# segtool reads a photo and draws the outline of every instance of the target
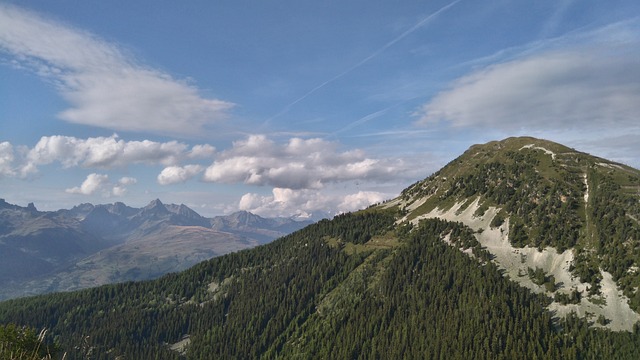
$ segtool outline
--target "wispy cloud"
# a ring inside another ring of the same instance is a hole
[[[574,2],[574,0],[560,0],[556,2],[555,9],[549,18],[544,24],[540,33],[539,37],[546,38],[555,32],[558,26],[562,21],[565,15],[571,6]]]
[[[318,85],[303,95],[287,105],[279,112],[267,120],[266,124],[286,113],[294,106],[326,86],[338,80],[375,58],[400,41],[409,35],[413,33],[458,3],[463,0],[455,0],[430,14],[396,37],[371,54],[342,72]]]
[[[449,88],[436,94],[414,114],[418,117],[416,123],[426,129],[449,129],[458,133],[467,133],[483,129],[483,134],[490,130],[495,136],[530,135],[554,140],[590,153],[638,167],[637,154],[640,150],[640,125],[637,120],[640,107],[640,18],[632,18],[597,28],[581,28],[557,37],[535,41],[531,43],[497,52],[491,56],[475,61],[473,71],[453,81]]]
[[[46,18],[32,12],[7,4],[0,4],[0,54],[4,53],[5,63],[32,71],[54,85],[58,92],[72,106],[57,115],[62,119],[69,122],[111,129],[189,136],[201,133],[203,129],[226,118],[233,104],[219,99],[208,99],[200,96],[198,88],[184,80],[175,79],[167,73],[141,64],[123,50],[119,45],[105,41],[92,34]]]
[[[577,42],[572,46],[549,46],[542,51],[520,56],[509,61],[484,67],[454,81],[449,89],[439,93],[420,109],[418,123],[424,125],[444,121],[458,127],[486,126],[497,127],[510,131],[521,129],[539,130],[544,129],[579,129],[611,126],[637,128],[637,115],[640,111],[640,63],[639,58],[640,33],[635,22],[611,25],[604,31],[594,31],[578,36],[572,33],[571,40]],[[554,39],[556,45],[563,39]]]
[[[332,135],[334,135],[345,132],[362,125],[366,123],[382,116],[393,107],[388,107],[374,112],[362,117],[359,119],[350,123],[342,128],[334,132]]]

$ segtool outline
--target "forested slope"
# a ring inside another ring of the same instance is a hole
[[[566,320],[556,319],[544,307],[548,299],[530,292],[505,278],[476,242],[470,230],[460,224],[436,220],[425,221],[416,229],[406,226],[395,228],[393,212],[368,211],[363,213],[343,215],[332,221],[323,221],[268,245],[212,259],[180,274],[173,274],[154,281],[114,285],[73,293],[56,294],[0,303],[1,321],[37,327],[47,327],[72,358],[82,358],[81,349],[74,348],[85,341],[93,348],[93,359],[112,359],[119,355],[134,359],[175,358],[398,358],[511,358],[515,355],[531,358],[637,358],[640,354],[640,327],[633,333],[588,328],[584,320],[572,317]],[[189,334],[190,343],[184,356],[168,346],[182,339]],[[472,258],[459,251],[458,247],[467,248],[475,254]],[[444,236],[454,247],[442,241]]]

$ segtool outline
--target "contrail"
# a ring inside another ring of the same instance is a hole
[[[387,107],[364,116],[359,119],[352,122],[340,129],[330,134],[330,136],[334,136],[338,134],[352,129],[363,124],[368,122],[381,116],[388,112],[390,110],[400,106],[410,101],[420,98],[422,96],[416,96],[418,97],[413,97],[402,101]]]
[[[299,98],[287,105],[279,112],[270,118],[266,120],[265,125],[289,111],[292,107],[327,85],[339,79],[376,57],[401,40],[414,32],[428,22],[455,5],[462,0],[456,0],[441,8],[435,12],[429,15],[401,34],[397,37],[387,43],[379,49],[370,55],[341,73],[320,84],[309,91]]]
[[[337,134],[350,130],[367,122],[377,118],[385,114],[389,110],[395,106],[391,106],[381,110],[371,113],[359,119],[332,133],[331,135],[334,136]]]

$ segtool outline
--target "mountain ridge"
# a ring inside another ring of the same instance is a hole
[[[23,207],[7,203],[4,199],[0,199],[0,247],[2,260],[0,264],[0,298],[54,291],[71,290],[113,282],[145,279],[158,276],[170,271],[178,271],[211,257],[265,243],[311,223],[284,219],[267,219],[251,214],[255,221],[239,226],[234,221],[238,214],[205,218],[185,205],[163,204],[158,198],[141,208],[130,207],[120,202],[96,205],[88,203],[80,204],[70,209],[62,209],[55,211],[38,211],[33,204]],[[122,269],[115,269],[115,261],[122,257],[127,259],[120,261]],[[172,251],[170,260],[162,251]],[[141,257],[137,254],[146,253],[150,256]],[[131,259],[138,259],[139,265]],[[174,246],[175,242],[184,246]]]

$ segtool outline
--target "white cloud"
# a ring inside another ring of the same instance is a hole
[[[300,189],[321,189],[327,184],[354,180],[369,181],[386,181],[397,178],[404,168],[404,164],[399,160],[369,158],[360,150],[341,152],[337,151],[337,144],[320,139],[308,139],[292,138],[287,143],[278,145],[263,135],[251,135],[246,140],[233,142],[233,148],[222,153],[214,163],[206,169],[203,179],[210,182],[233,183],[243,183],[251,185],[269,185],[277,188]]]
[[[365,208],[370,205],[390,198],[393,195],[370,191],[360,191],[356,193],[348,194],[343,194],[332,192],[322,192],[304,189],[300,190],[296,190],[280,188],[273,188],[272,195],[264,196],[253,193],[248,193],[242,196],[238,204],[238,209],[252,212],[261,216],[273,217],[280,216],[285,216],[285,217],[324,211],[331,209],[336,213],[349,212]]]
[[[130,177],[122,177],[118,182],[118,184],[123,185],[132,185],[137,183],[137,179]]]
[[[555,38],[543,39],[524,45],[502,50],[488,57],[477,59],[464,65],[473,66],[475,70],[451,83],[450,88],[442,91],[421,107],[416,113],[419,118],[417,123],[438,131],[442,128],[433,124],[451,125],[456,134],[487,133],[495,139],[501,136],[528,135],[549,139],[600,156],[638,167],[637,153],[640,149],[640,122],[636,121],[640,109],[640,18],[636,17],[598,28],[571,32]],[[484,135],[483,141],[492,139]]]
[[[99,137],[83,139],[74,137],[54,135],[42,137],[34,147],[28,151],[25,162],[22,166],[23,175],[36,172],[38,166],[59,162],[66,168],[80,166],[87,168],[95,168],[108,169],[142,163],[152,165],[159,164],[167,166],[174,165],[187,158],[204,157],[212,151],[213,147],[209,145],[196,145],[189,152],[188,145],[173,141],[161,143],[148,140],[138,141],[124,141],[116,135],[109,137]]]
[[[226,117],[233,104],[216,99],[201,98],[197,88],[185,81],[175,79],[168,74],[137,63],[133,57],[125,53],[119,46],[100,39],[94,35],[48,19],[29,11],[8,4],[0,4],[0,52],[8,53],[14,59],[10,62],[15,66],[28,69],[54,84],[61,95],[72,106],[59,114],[60,118],[69,122],[120,130],[190,135],[199,134],[205,126],[218,122]]]
[[[130,177],[122,177],[118,182],[118,183],[114,185],[111,191],[111,193],[115,196],[120,197],[126,195],[126,194],[128,190],[125,186],[133,185],[137,183],[137,179]]]
[[[87,177],[80,186],[68,189],[65,191],[68,193],[74,194],[91,195],[97,192],[102,191],[108,186],[111,185],[108,176],[109,175],[93,173],[87,176]]]
[[[359,191],[359,192],[345,196],[343,201],[337,207],[339,212],[348,212],[357,210],[365,208],[370,205],[381,202],[389,198],[389,196],[378,192],[368,191]]]
[[[267,217],[286,216],[293,216],[302,213],[310,213],[320,209],[325,210],[329,208],[332,201],[324,194],[320,192],[308,190],[296,190],[277,188],[273,188],[271,196],[263,196],[252,193],[248,193],[242,196],[238,205],[239,210],[249,211],[255,214]]]
[[[189,157],[192,158],[208,158],[212,157],[215,153],[215,147],[212,146],[208,144],[199,144],[201,145],[196,145],[192,147],[192,149],[189,153]]]
[[[121,197],[125,195],[127,193],[127,189],[124,187],[120,185],[115,185],[112,190],[112,194],[117,197]]]
[[[111,182],[108,175],[104,174],[91,173],[87,177],[80,186],[66,189],[66,192],[72,194],[89,195],[93,195],[100,192],[103,196],[108,197],[112,195],[120,197],[126,194],[127,190],[126,186],[135,184],[137,183],[137,179],[130,177],[123,177],[115,184]]]
[[[507,130],[586,129],[613,127],[638,127],[637,115],[640,111],[640,63],[637,50],[595,45],[567,51],[554,51],[487,67],[472,73],[455,81],[450,89],[438,94],[420,109],[418,123],[424,125],[446,120],[457,127],[486,126]]]
[[[238,209],[241,210],[251,211],[260,207],[266,201],[262,200],[266,197],[261,197],[260,195],[253,193],[245,193],[241,198],[238,205]]]
[[[157,177],[158,183],[162,185],[166,185],[184,182],[192,178],[198,174],[203,171],[203,167],[199,165],[187,165],[183,167],[177,166],[170,166],[163,169],[161,173]]]
[[[13,163],[15,159],[13,148],[10,142],[0,142],[0,177],[11,176],[15,176],[15,171],[13,167]]]

